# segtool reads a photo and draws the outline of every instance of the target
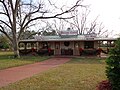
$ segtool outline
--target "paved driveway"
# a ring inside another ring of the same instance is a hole
[[[35,74],[37,74],[47,70],[51,68],[57,67],[57,66],[65,63],[69,61],[71,58],[53,58],[40,62],[33,64],[21,66],[7,69],[3,70],[0,70],[0,87],[5,86],[11,83],[13,83],[20,80],[25,79],[25,78],[33,76]]]

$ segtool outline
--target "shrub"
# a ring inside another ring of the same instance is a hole
[[[96,90],[112,90],[111,87],[111,83],[107,80],[103,80],[105,81],[100,82],[98,85]]]
[[[115,42],[115,46],[112,50],[111,48],[109,55],[111,55],[107,58],[106,63],[107,63],[106,72],[107,77],[110,82],[112,86],[112,90],[120,90],[120,39],[119,39]]]

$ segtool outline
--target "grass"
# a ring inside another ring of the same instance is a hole
[[[71,61],[56,68],[52,69],[49,70],[45,72],[34,76],[17,82],[13,84],[11,84],[7,86],[0,89],[1,90],[95,90],[97,84],[101,81],[106,79],[105,72],[105,67],[106,65],[104,61],[105,61],[104,59],[90,58],[73,58]]]
[[[46,57],[42,56],[44,57],[38,56],[22,56],[20,57],[22,58],[18,59],[13,58],[13,52],[0,52],[0,70],[13,67],[19,66],[23,65],[30,64],[41,61],[48,59],[50,57]]]

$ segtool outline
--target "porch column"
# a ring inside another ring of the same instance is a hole
[[[27,48],[27,43],[24,43],[25,47],[24,48],[25,51]]]
[[[31,49],[34,48],[34,43],[31,43]]]
[[[109,52],[110,44],[108,40],[107,43],[107,52]]]
[[[98,41],[98,48],[100,48],[101,41]]]
[[[38,52],[39,48],[39,42],[36,42],[36,49]]]
[[[80,55],[79,52],[79,45],[78,41],[74,41],[73,44],[74,45],[73,48],[73,55]]]
[[[110,41],[110,46],[109,46],[111,50],[111,45],[112,47],[111,42],[113,41]]]

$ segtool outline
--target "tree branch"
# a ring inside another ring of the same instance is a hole
[[[38,8],[37,8],[38,9],[32,12],[30,12],[29,13],[25,15],[24,19],[23,19],[23,22],[21,23],[21,27],[23,27],[24,24],[25,24],[25,22],[27,20],[27,18],[30,18],[31,15],[36,13],[39,12],[42,7],[41,7],[41,4],[39,4]],[[27,4],[27,5],[31,5],[31,4]],[[42,12],[42,13],[45,13],[45,12]],[[26,4],[25,4],[26,5]],[[30,8],[31,8],[31,7]]]
[[[49,17],[39,16],[39,17],[35,17],[35,18],[31,19],[26,22],[26,19],[31,15],[39,11],[40,8],[40,5],[39,8],[36,11],[28,13],[25,17],[21,25],[21,28],[19,33],[18,40],[20,38],[21,33],[22,33],[26,26],[33,21],[38,19],[49,19],[49,18],[58,18],[58,19],[70,19],[73,18],[74,16],[71,17],[60,17],[62,15],[66,13],[69,13],[73,11],[78,7],[80,6],[83,7],[83,5],[79,5],[79,3],[81,0],[78,0],[74,6],[67,10],[66,10],[61,13],[52,16],[48,16]],[[26,23],[25,22],[26,22]]]
[[[12,0],[8,0],[10,4],[12,12],[14,12],[13,1]],[[19,0],[17,0],[17,1],[18,1]]]
[[[4,4],[4,0],[0,2],[2,3],[4,7],[6,12],[6,16],[7,16],[12,27],[12,22],[7,8],[5,2]]]
[[[16,0],[15,7],[15,11],[17,11],[20,3],[20,0]]]
[[[0,29],[1,27],[0,31],[7,36],[7,37],[12,43],[13,41],[10,37],[5,31],[3,26],[0,25]]]
[[[11,29],[13,28],[11,27],[10,27],[8,23],[7,23],[2,20],[0,20],[0,22],[2,22],[3,23]]]
[[[7,17],[7,14],[3,12],[0,12],[0,14],[6,15]]]

